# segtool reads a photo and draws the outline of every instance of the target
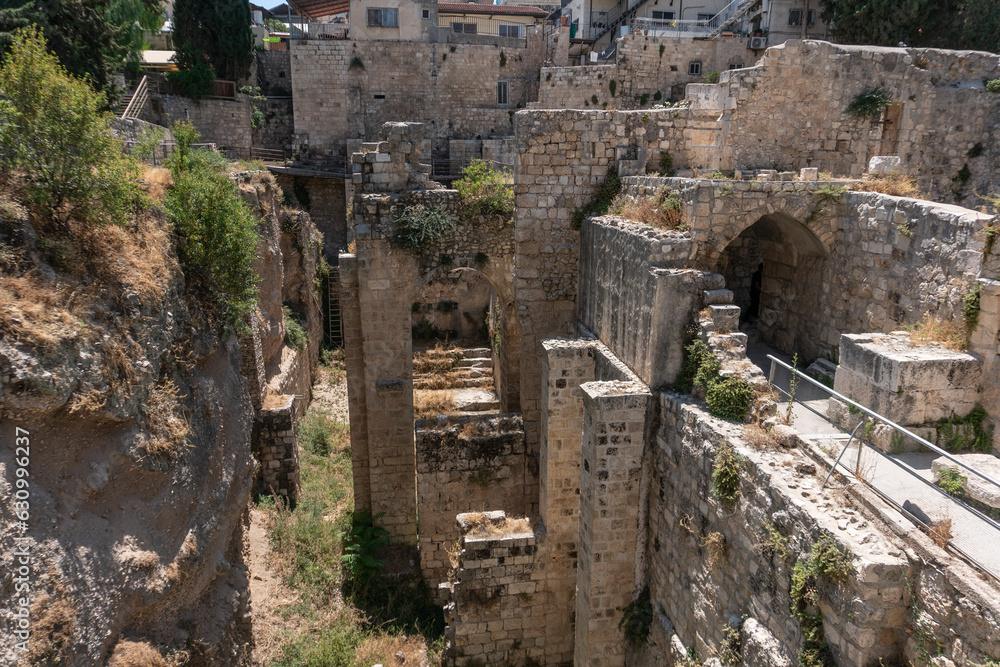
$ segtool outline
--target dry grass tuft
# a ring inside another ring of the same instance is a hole
[[[61,344],[80,335],[79,322],[87,318],[93,299],[89,296],[82,296],[79,290],[72,290],[65,286],[48,283],[35,274],[17,276],[0,275],[0,332],[44,350],[53,350]]]
[[[179,412],[181,395],[175,382],[168,378],[162,380],[151,389],[143,409],[146,418],[149,437],[145,442],[145,449],[148,456],[172,460],[186,443],[190,430],[188,423]]]
[[[124,332],[120,332],[119,335],[113,335],[105,341],[101,348],[104,364],[102,370],[106,381],[113,393],[120,395],[129,395],[138,381],[138,375],[135,369],[134,360],[138,359],[142,351],[141,347]]]
[[[742,428],[742,438],[747,444],[756,449],[761,450],[771,450],[780,448],[779,444],[769,431],[758,424],[745,424]]]
[[[380,664],[398,667],[410,665],[415,666],[427,663],[427,648],[422,638],[417,636],[404,636],[374,635],[364,640],[356,649],[354,658],[357,665],[369,665]]]
[[[158,650],[149,643],[144,641],[140,642],[125,640],[121,640],[116,645],[113,653],[106,667],[167,667],[168,663],[163,658]]]
[[[711,532],[701,543],[706,549],[708,555],[707,564],[710,570],[724,559],[726,548],[726,540],[724,535],[719,532]]]
[[[168,582],[172,584],[180,580],[187,567],[197,560],[198,556],[198,545],[197,538],[193,532],[189,532],[186,536],[181,546],[175,559],[166,569],[165,575]]]
[[[953,350],[963,352],[968,349],[969,343],[966,328],[950,320],[946,320],[926,314],[922,321],[906,328],[911,340],[914,345],[931,344],[938,344]]]
[[[53,593],[39,592],[31,607],[32,628],[26,656],[27,664],[61,664],[69,659],[73,644],[76,610],[62,583],[56,585]]]
[[[929,536],[936,545],[943,549],[947,547],[952,538],[952,520],[948,518],[933,523],[930,527],[928,531]]]
[[[142,176],[148,183],[145,188],[148,196],[153,200],[157,201],[161,201],[166,190],[173,185],[173,181],[171,173],[167,167],[147,166]]]
[[[467,534],[474,537],[493,537],[532,531],[530,519],[526,518],[513,519],[508,517],[501,521],[493,521],[484,513],[473,513],[466,518],[471,526]]]
[[[456,409],[453,390],[427,390],[419,389],[414,391],[414,419],[431,418],[443,413],[454,412]]]
[[[884,176],[869,176],[865,180],[850,184],[849,189],[853,191],[876,192],[893,196],[923,199],[916,182],[912,176],[900,174],[891,174]]]
[[[647,197],[635,198],[627,195],[619,194],[610,205],[609,212],[629,220],[643,223],[660,229],[684,231],[682,207],[679,195],[675,192],[662,188],[657,194]]]

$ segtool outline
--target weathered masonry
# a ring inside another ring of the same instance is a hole
[[[693,111],[524,111],[516,114],[515,217],[513,228],[468,219],[419,253],[391,244],[400,207],[432,204],[457,217],[457,194],[427,181],[420,125],[387,124],[380,139],[354,156],[358,181],[352,230],[357,252],[340,256],[357,506],[381,513],[395,540],[420,547],[422,568],[447,603],[449,660],[458,663],[670,665],[715,655],[740,665],[794,665],[814,646],[817,628],[837,665],[864,666],[897,659],[969,665],[1000,659],[1000,595],[996,583],[935,543],[863,485],[820,485],[831,457],[792,428],[777,429],[775,446],[756,447],[744,427],[709,416],[700,400],[671,391],[692,329],[721,356],[724,371],[762,382],[736,324],[747,304],[746,271],[762,263],[758,327],[761,340],[780,351],[842,359],[837,381],[897,401],[866,359],[877,353],[887,369],[895,362],[888,351],[858,352],[864,346],[927,316],[961,322],[966,296],[976,290],[981,303],[968,354],[933,361],[955,370],[947,387],[911,371],[899,384],[925,405],[946,397],[955,411],[979,402],[990,416],[1000,412],[997,363],[1000,346],[1000,252],[983,235],[997,218],[957,206],[851,190],[850,181],[818,181],[810,170],[793,180],[718,180],[651,176],[663,150],[690,164],[695,155],[687,125]],[[479,267],[504,304],[497,368],[503,413],[477,423],[443,416],[414,425],[410,304],[422,285],[444,269],[441,259],[474,269],[479,252],[491,258]],[[623,176],[623,193],[638,199],[670,193],[683,224],[666,231],[613,215],[578,219],[613,167]],[[824,549],[847,549],[853,554],[852,568],[839,584],[818,580],[811,606],[792,587],[793,570]],[[738,455],[735,491],[723,498],[716,491],[717,458]],[[629,633],[632,613],[650,618],[648,635]],[[896,51],[874,50],[866,59],[886,70]],[[934,170],[934,158],[914,167],[918,176]],[[963,62],[964,55],[939,52],[942,61]],[[862,52],[847,49],[849,63]]]

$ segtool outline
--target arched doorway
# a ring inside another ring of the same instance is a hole
[[[755,339],[785,354],[799,354],[801,358],[811,360],[827,354],[837,344],[822,327],[820,313],[830,305],[823,292],[828,254],[819,238],[804,224],[781,211],[762,216],[733,239],[721,254],[716,268],[726,279],[726,286],[734,292],[734,303],[742,308],[741,327],[750,337],[752,346]]]

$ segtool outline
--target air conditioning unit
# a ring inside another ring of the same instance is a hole
[[[750,37],[749,49],[753,50],[757,50],[764,49],[766,45],[767,38],[760,36]]]

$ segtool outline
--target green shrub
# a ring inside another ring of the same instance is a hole
[[[740,377],[728,377],[718,381],[711,385],[706,394],[706,400],[711,414],[722,419],[742,423],[746,420],[747,414],[755,396],[754,388],[750,383]]]
[[[661,151],[659,161],[659,172],[665,176],[672,176],[674,172],[673,165],[673,157],[668,151]]]
[[[639,647],[646,643],[649,633],[653,618],[653,610],[650,597],[650,591],[647,584],[636,598],[623,609],[623,615],[618,626],[627,642],[634,647]]]
[[[514,208],[513,175],[511,171],[503,167],[495,167],[489,163],[481,160],[473,160],[471,164],[463,170],[463,178],[455,182],[454,187],[458,191],[465,209],[470,213],[479,215],[494,216],[509,220],[513,220]]]
[[[949,451],[959,451],[967,449],[987,453],[991,451],[994,428],[993,424],[983,426],[988,414],[981,404],[976,404],[972,410],[965,417],[955,417],[938,420],[935,424],[937,428],[937,444]]]
[[[421,252],[443,235],[454,228],[455,224],[441,208],[417,204],[404,207],[402,211],[394,220],[394,229],[391,243],[394,247]]]
[[[720,72],[718,71],[712,71],[703,76],[702,83],[715,84],[719,82]]]
[[[182,48],[175,52],[174,60],[178,66],[178,70],[166,74],[167,81],[177,86],[184,95],[196,100],[213,94],[216,77],[216,73],[203,54],[195,50]]]
[[[985,86],[987,91],[994,93],[1000,93],[1000,78],[988,80]]]
[[[971,335],[978,325],[980,313],[981,301],[981,296],[980,294],[981,286],[977,281],[963,298],[963,318],[965,327],[967,334]]]
[[[156,153],[160,145],[166,137],[166,130],[162,128],[144,128],[141,133],[136,144],[131,149],[131,154],[138,159],[145,162],[154,162],[157,156]]]
[[[605,180],[595,197],[588,204],[574,212],[571,223],[573,229],[580,229],[582,222],[586,217],[603,215],[607,212],[615,198],[621,191],[621,181],[616,168],[612,166],[608,170]]]
[[[123,143],[113,136],[110,126],[114,116],[99,111],[105,104],[104,96],[93,91],[87,83],[68,74],[51,53],[36,27],[15,32],[10,52],[0,71],[0,159],[6,169],[21,172],[27,181],[26,195],[29,202],[41,208],[45,214],[60,217],[65,214],[94,223],[124,224],[144,201],[137,183],[139,173],[137,162],[124,154]]]
[[[834,585],[841,585],[854,573],[853,556],[849,549],[842,550],[830,536],[824,536],[815,542],[807,559],[798,561],[793,568],[790,591],[792,615],[799,621],[803,636],[803,648],[799,655],[799,665],[815,667],[835,667],[832,654],[824,638],[821,614],[818,609],[820,582],[824,581]]]
[[[364,510],[358,510],[350,513],[347,519],[348,526],[339,533],[344,546],[341,561],[355,589],[365,589],[385,566],[385,561],[378,557],[378,551],[389,544],[389,532],[375,523],[383,517],[384,513],[374,515]]]
[[[700,369],[710,358],[714,358],[706,343],[700,339],[696,339],[685,347],[681,370],[674,382],[674,387],[677,392],[689,393],[694,386],[696,377]]]
[[[283,315],[285,330],[285,344],[290,347],[297,350],[305,350],[309,344],[309,338],[307,333],[302,326],[292,308],[287,305],[283,305]]]
[[[871,120],[878,119],[887,108],[893,104],[895,100],[883,86],[867,87],[853,99],[846,109],[846,113],[862,120]]]
[[[714,495],[725,502],[733,502],[740,496],[740,485],[739,470],[742,463],[742,458],[732,447],[729,442],[724,440],[717,447],[712,473]]]
[[[198,136],[190,126],[178,123],[173,127],[177,146],[168,163],[172,170],[174,184],[165,197],[165,210],[177,236],[178,252],[186,278],[198,290],[215,306],[217,315],[226,323],[240,331],[244,328],[243,317],[256,306],[258,277],[253,267],[259,241],[256,218],[240,196],[233,181],[213,164],[207,151],[191,151],[191,144]]]
[[[965,486],[968,480],[967,476],[961,475],[958,467],[949,466],[941,469],[939,473],[940,478],[936,485],[950,495],[961,497],[965,494]]]
[[[307,451],[317,456],[325,457],[329,455],[333,448],[340,440],[347,428],[346,424],[341,424],[335,421],[328,410],[317,407],[310,407],[298,425],[297,432],[299,444]]]

